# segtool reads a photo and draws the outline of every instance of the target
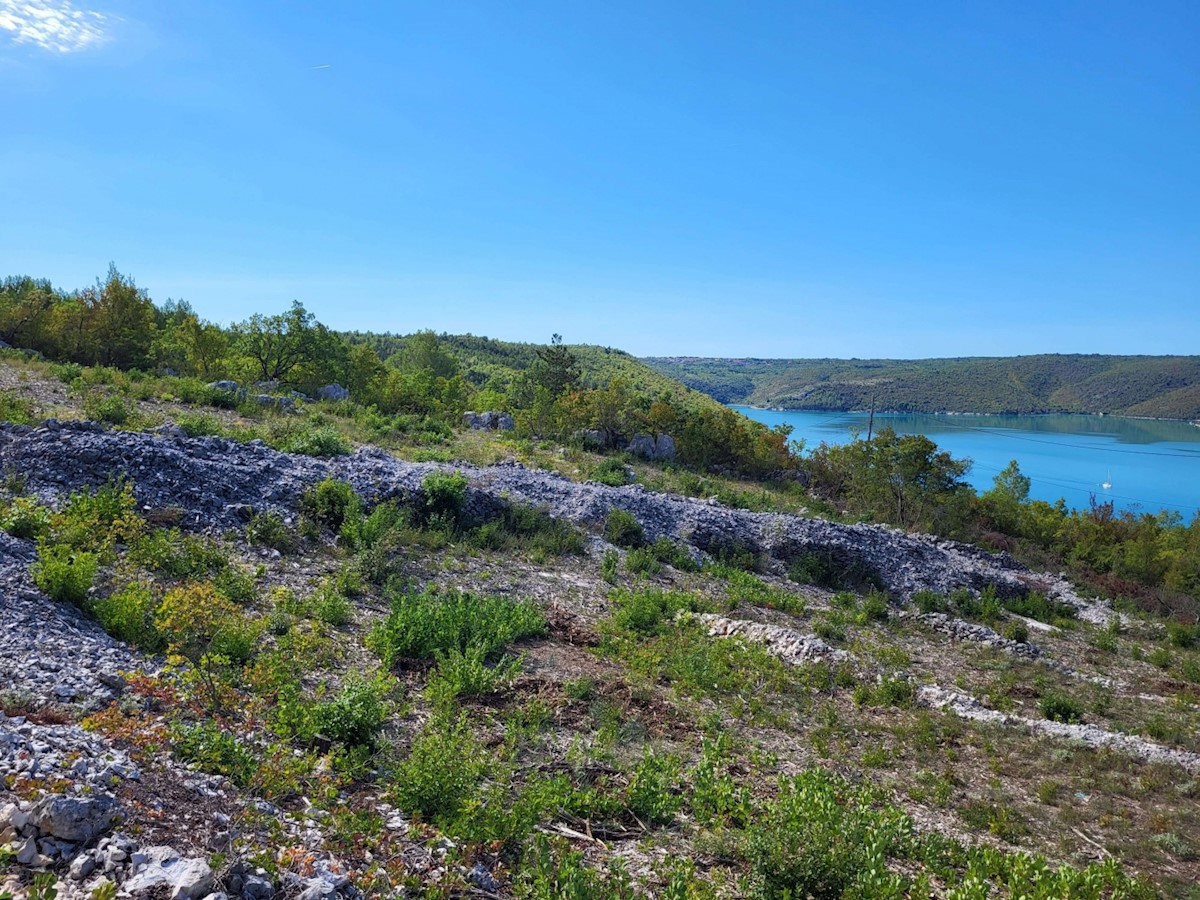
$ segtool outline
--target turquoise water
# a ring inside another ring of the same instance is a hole
[[[1093,494],[1098,501],[1112,500],[1118,509],[1155,513],[1164,508],[1182,514],[1186,522],[1200,509],[1200,428],[1185,422],[1074,415],[1019,416],[958,416],[911,414],[875,414],[875,428],[889,425],[901,434],[923,433],[957,458],[968,457],[973,463],[966,479],[979,490],[990,489],[994,477],[1014,458],[1032,482],[1031,497],[1052,502],[1063,497],[1069,507],[1086,508]],[[792,439],[803,439],[810,450],[823,441],[832,444],[848,442],[854,432],[866,436],[868,414],[780,411],[733,406],[736,411],[772,426],[783,422],[793,426]]]

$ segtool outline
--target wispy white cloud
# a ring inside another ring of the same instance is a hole
[[[105,41],[107,17],[96,11],[77,9],[67,0],[0,0],[0,35],[6,34],[14,43],[29,43],[48,51],[65,54],[81,50]]]

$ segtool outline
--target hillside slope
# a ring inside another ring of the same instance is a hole
[[[0,590],[0,830],[12,854],[0,857],[0,896],[56,881],[59,898],[120,896],[343,897],[409,896],[741,898],[819,892],[833,878],[840,896],[959,896],[1006,897],[1014,884],[1032,899],[1179,896],[1200,877],[1197,710],[1200,650],[1168,642],[1159,623],[1131,619],[1004,555],[886,528],[738,509],[632,486],[579,483],[507,460],[495,465],[405,462],[371,446],[324,460],[162,426],[152,434],[51,420],[38,427],[0,424]]]
[[[1049,413],[1098,413],[1185,419],[1200,418],[1200,356],[1039,355],[1016,357],[983,357],[907,360],[647,358],[647,365],[725,403],[739,403],[785,409],[854,410],[869,409],[873,399],[877,410],[907,412]]]

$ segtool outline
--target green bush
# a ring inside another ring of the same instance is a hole
[[[31,573],[36,586],[54,600],[82,605],[95,578],[100,563],[96,554],[84,551],[78,551],[65,544],[48,545],[44,543],[39,546],[38,558],[31,568]]]
[[[176,424],[190,437],[196,437],[212,435],[223,435],[225,430],[220,419],[209,413],[195,413],[181,412],[175,418]]]
[[[633,548],[641,547],[646,540],[642,526],[632,514],[619,508],[613,508],[608,514],[605,524],[604,537],[609,543],[619,546]]]
[[[288,438],[280,448],[286,452],[325,458],[349,454],[352,448],[348,440],[331,425],[321,425],[306,429]]]
[[[808,898],[830,900],[846,897],[903,896],[896,891],[900,878],[888,872],[887,858],[904,850],[913,833],[910,820],[894,807],[874,808],[874,799],[867,790],[855,788],[841,777],[815,768],[780,782],[778,797],[768,803],[748,833],[748,853],[755,896],[766,898]]]
[[[370,549],[380,543],[389,534],[409,524],[409,513],[391,501],[377,505],[368,516],[356,511],[348,511],[339,530],[340,541],[351,551],[362,552]]]
[[[1021,597],[1007,598],[1001,601],[1004,608],[1016,614],[1050,624],[1062,619],[1073,619],[1077,616],[1075,609],[1068,604],[1049,599],[1039,592],[1031,592]]]
[[[11,391],[0,391],[0,421],[4,421],[22,425],[31,425],[36,424],[32,403],[27,399]]]
[[[228,564],[228,554],[223,550],[203,537],[172,528],[150,531],[137,538],[130,550],[131,559],[141,565],[173,578],[199,578],[211,572],[223,570]]]
[[[913,603],[921,613],[926,614],[944,612],[948,609],[946,598],[932,591],[924,590],[913,594],[911,598]]]
[[[420,524],[424,527],[454,531],[461,527],[463,514],[465,509],[468,483],[466,476],[458,472],[448,473],[435,471],[427,475],[422,482],[422,503],[419,513]]]
[[[352,747],[372,747],[388,713],[384,685],[380,682],[373,682],[352,676],[346,682],[339,694],[333,700],[320,704],[315,710],[315,724],[320,733],[331,740]]]
[[[312,599],[312,612],[318,620],[334,627],[342,627],[353,619],[353,605],[350,600],[331,585],[327,584],[320,588]]]
[[[506,505],[500,516],[472,530],[468,536],[469,543],[478,548],[495,551],[523,551],[539,558],[572,554],[579,555],[584,552],[584,541],[581,532],[569,523],[552,517],[546,511],[519,504]]]
[[[670,755],[655,755],[648,747],[632,775],[625,796],[629,810],[642,822],[653,825],[668,825],[673,821],[683,802],[678,790],[678,781],[681,767],[678,759]]]
[[[1027,643],[1029,638],[1029,633],[1027,625],[1023,622],[1019,621],[1010,621],[1005,625],[1003,634],[1006,639],[1021,643]]]
[[[1167,623],[1166,628],[1167,637],[1170,643],[1181,649],[1189,649],[1200,643],[1200,624],[1190,625],[1173,621]]]
[[[1048,719],[1065,723],[1081,723],[1083,719],[1083,707],[1071,698],[1061,694],[1049,693],[1039,699],[1039,708],[1043,716]]]
[[[491,667],[485,661],[484,647],[478,643],[468,646],[464,651],[454,647],[446,653],[439,654],[437,669],[431,674],[427,687],[427,695],[436,704],[446,705],[458,699],[485,695],[512,681],[520,671],[520,661],[515,657],[503,656]]]
[[[111,482],[94,490],[87,488],[72,493],[63,509],[51,517],[51,536],[54,543],[65,544],[80,550],[85,550],[107,555],[117,543],[131,544],[142,532],[146,525],[137,512],[137,503],[130,483]]]
[[[625,463],[618,457],[606,457],[592,470],[591,479],[605,485],[619,487],[628,484],[630,480]]]
[[[604,581],[610,584],[616,585],[619,561],[619,553],[614,549],[610,548],[605,550],[601,560],[601,576]]]
[[[700,566],[683,546],[678,545],[665,536],[660,536],[651,546],[652,551],[659,562],[669,565],[680,571],[691,572],[699,571]]]
[[[335,532],[339,531],[347,518],[355,518],[359,512],[361,504],[357,494],[349,483],[331,478],[327,478],[316,485],[305,490],[301,498],[301,505],[304,512],[321,524]]]
[[[654,588],[635,591],[617,590],[609,597],[616,606],[611,622],[620,630],[648,636],[665,633],[676,613],[682,610],[696,610],[697,600],[693,595],[677,592],[669,592]]]
[[[115,425],[125,425],[136,413],[136,408],[132,407],[119,395],[99,395],[91,394],[84,400],[84,410],[89,419]]]
[[[172,726],[173,749],[176,756],[195,765],[203,772],[225,776],[242,788],[248,785],[257,769],[257,761],[254,753],[233,734],[224,730],[214,722],[202,721],[192,724],[183,723]]]
[[[296,536],[280,515],[272,511],[265,511],[255,515],[246,526],[246,539],[252,545],[263,546],[289,553],[295,546],[297,541]]]
[[[165,641],[155,625],[155,617],[160,600],[147,586],[134,582],[117,592],[96,602],[91,608],[106,631],[118,639],[151,653],[157,653],[165,648]]]
[[[455,650],[463,652],[472,647],[481,648],[485,659],[493,659],[510,642],[545,633],[545,620],[540,610],[530,602],[483,596],[466,592],[426,590],[422,593],[400,593],[392,595],[390,614],[372,630],[367,639],[368,645],[389,668],[406,658],[432,659]]]
[[[392,795],[396,804],[406,810],[419,813],[428,820],[445,825],[458,817],[467,801],[476,795],[489,766],[487,750],[475,736],[465,713],[453,716],[447,712],[433,715],[413,741],[408,756],[397,765],[393,775],[394,785]]]
[[[0,514],[0,528],[14,537],[27,540],[34,540],[43,536],[50,527],[50,511],[32,498],[18,497],[8,503]]]
[[[639,547],[628,550],[626,560],[626,568],[631,574],[656,575],[661,572],[661,564],[652,547]]]

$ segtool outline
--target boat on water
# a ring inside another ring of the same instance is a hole
[[[1099,485],[1105,490],[1110,490],[1112,486],[1111,477],[1111,469],[1106,476],[1106,480]]]

